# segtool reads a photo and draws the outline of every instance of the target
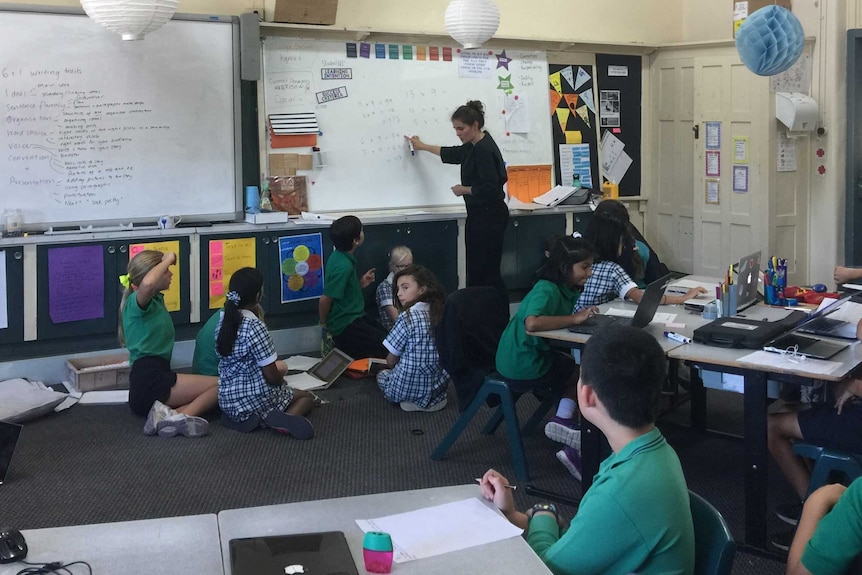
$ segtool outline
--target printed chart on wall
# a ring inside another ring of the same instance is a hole
[[[595,189],[600,188],[596,134],[596,113],[592,67],[584,65],[562,65],[554,64],[549,66],[549,78],[550,110],[555,160],[555,175],[557,184],[571,186],[576,173],[579,177],[581,187]]]
[[[210,240],[208,248],[209,257],[208,274],[209,309],[217,309],[223,307],[225,302],[225,295],[228,290],[230,279],[235,272],[244,267],[256,267],[256,247],[254,238],[235,238],[237,239]]]
[[[164,241],[158,242],[135,244],[130,245],[129,250],[129,256],[130,260],[139,253],[146,250],[152,250],[164,253],[173,252],[177,257],[177,263],[169,268],[173,275],[169,289],[164,291],[164,301],[166,309],[170,312],[175,312],[180,310],[181,306],[180,295],[182,262],[180,260],[180,246],[179,241]]]
[[[98,245],[50,248],[48,252],[48,310],[51,321],[55,324],[94,319],[104,318],[104,304],[105,288],[103,247]]]
[[[265,106],[270,155],[268,161],[270,176],[291,176],[285,169],[307,179],[308,205],[311,211],[462,205],[461,199],[453,195],[450,187],[461,182],[459,166],[442,164],[437,156],[420,150],[412,153],[404,136],[418,135],[428,145],[461,146],[451,122],[452,112],[472,99],[484,103],[486,129],[499,146],[507,166],[541,166],[534,171],[518,172],[514,183],[529,188],[546,184],[533,184],[542,169],[549,171],[552,158],[548,145],[552,135],[545,117],[547,53],[504,48],[463,51],[458,47],[356,42],[338,42],[266,37],[263,50]]]
[[[281,273],[281,302],[286,303],[318,298],[324,293],[322,234],[317,233],[279,237],[279,258]]]

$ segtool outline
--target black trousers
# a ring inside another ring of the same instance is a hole
[[[383,327],[363,316],[353,321],[341,334],[332,337],[335,345],[342,351],[355,359],[370,358],[377,358],[386,359],[388,351],[382,343],[388,333]]]
[[[467,207],[467,216],[465,230],[467,287],[488,286],[498,289],[501,293],[506,294],[506,289],[502,279],[500,268],[501,264],[504,238],[508,220],[508,207],[501,199]]]

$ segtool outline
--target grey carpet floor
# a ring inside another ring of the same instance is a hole
[[[0,525],[26,529],[217,512],[226,509],[468,483],[492,466],[514,479],[508,449],[501,429],[496,436],[481,435],[481,428],[489,412],[481,412],[441,462],[430,460],[430,453],[458,416],[454,401],[441,413],[406,413],[384,401],[372,380],[342,380],[321,394],[328,402],[311,413],[317,437],[304,443],[265,430],[244,434],[224,428],[214,419],[209,437],[199,439],[146,437],[141,432],[143,421],[123,406],[79,406],[26,424],[7,482],[0,487]],[[685,404],[664,419],[660,427],[680,455],[690,488],[710,500],[723,513],[737,538],[742,536],[742,441],[694,433],[674,423],[687,420]],[[539,434],[524,439],[534,486],[579,498],[580,489],[553,455],[558,447]],[[712,393],[709,400],[710,420],[729,433],[742,430],[741,397],[726,393]],[[733,573],[783,574],[784,564],[746,553],[738,553]],[[775,468],[770,473],[770,505],[787,500],[791,494]],[[523,421],[537,405],[532,397],[518,403]],[[537,501],[518,490],[515,502],[526,508]],[[781,530],[782,523],[770,518],[770,533]]]

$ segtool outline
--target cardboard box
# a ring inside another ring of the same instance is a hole
[[[128,353],[68,359],[66,363],[69,370],[69,380],[73,389],[82,392],[101,390],[115,390],[128,389],[130,368]]]
[[[758,9],[774,4],[785,8],[791,11],[791,0],[759,0],[735,1],[732,2],[733,8],[733,37],[735,38],[737,31],[747,17]]]
[[[338,4],[338,0],[264,0],[264,20],[270,22],[330,25],[335,24]]]

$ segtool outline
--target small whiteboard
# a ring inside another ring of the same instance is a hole
[[[308,203],[311,211],[462,205],[462,200],[452,194],[450,187],[460,183],[460,167],[442,164],[439,157],[422,151],[412,155],[403,135],[419,135],[425,143],[447,146],[461,145],[449,120],[456,108],[470,100],[480,100],[485,106],[486,128],[500,147],[506,165],[552,164],[547,57],[544,51],[494,48],[475,51],[469,67],[456,46],[450,46],[452,61],[443,61],[443,46],[324,41],[267,36],[263,43],[265,114],[315,112],[320,132],[318,142],[326,166],[296,172],[308,177]],[[271,153],[311,153],[311,147],[267,150]],[[511,94],[503,90],[511,81]]]
[[[0,11],[0,99],[4,149],[0,159],[0,206],[22,209],[25,227],[69,223],[152,221],[165,214],[197,219],[236,217],[240,202],[238,31],[237,19],[220,17],[203,20],[173,20],[139,41],[124,41],[83,14]]]

